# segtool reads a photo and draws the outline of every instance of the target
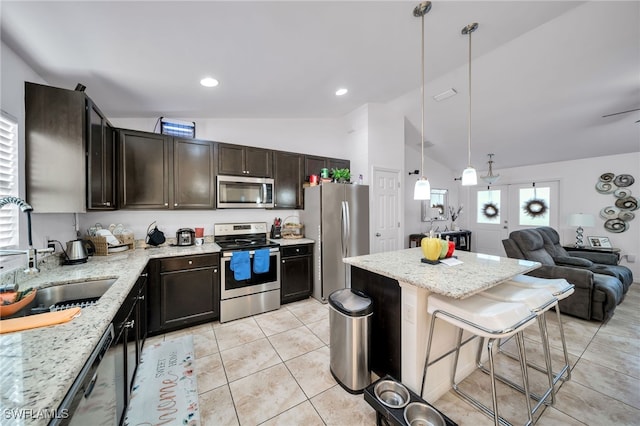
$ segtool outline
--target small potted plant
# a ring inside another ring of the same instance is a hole
[[[344,183],[348,183],[350,180],[350,170],[347,168],[340,169],[334,168],[332,170],[332,176],[335,182]]]

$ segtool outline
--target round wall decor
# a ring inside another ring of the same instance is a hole
[[[629,174],[621,174],[617,176],[610,172],[601,174],[595,186],[597,192],[603,194],[611,194],[615,197],[614,206],[607,206],[600,210],[600,217],[605,218],[604,229],[610,232],[619,233],[626,231],[629,226],[629,222],[635,218],[635,214],[631,212],[640,208],[640,198],[633,197],[631,190],[626,188],[632,185],[635,181],[634,177]]]
[[[532,199],[528,201],[523,205],[523,211],[529,216],[533,218],[544,215],[548,211],[548,207],[545,202],[541,199]]]
[[[491,219],[497,217],[499,213],[499,209],[497,205],[495,203],[489,202],[483,205],[482,212],[485,217]]]

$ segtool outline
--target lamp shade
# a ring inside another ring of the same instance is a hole
[[[431,188],[428,179],[423,177],[416,182],[414,189],[414,200],[429,200],[430,196]]]
[[[469,166],[463,171],[462,176],[462,185],[465,186],[470,186],[477,185],[477,175],[476,171],[473,167]]]
[[[568,222],[569,226],[582,227],[593,227],[595,223],[594,215],[579,213],[574,214],[570,214]]]

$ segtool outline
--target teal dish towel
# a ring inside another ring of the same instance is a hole
[[[260,274],[269,272],[270,264],[270,253],[269,249],[257,249],[254,254],[253,265],[253,273]]]
[[[251,277],[250,256],[250,251],[239,251],[237,252],[233,252],[230,263],[230,268],[234,273],[234,279],[237,281],[246,280]]]

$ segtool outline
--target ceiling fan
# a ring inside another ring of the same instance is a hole
[[[601,118],[605,118],[617,115],[633,112],[638,111],[640,111],[640,108],[636,108],[630,110],[617,112],[601,116],[603,117]],[[639,120],[634,123],[640,123],[640,120]]]

